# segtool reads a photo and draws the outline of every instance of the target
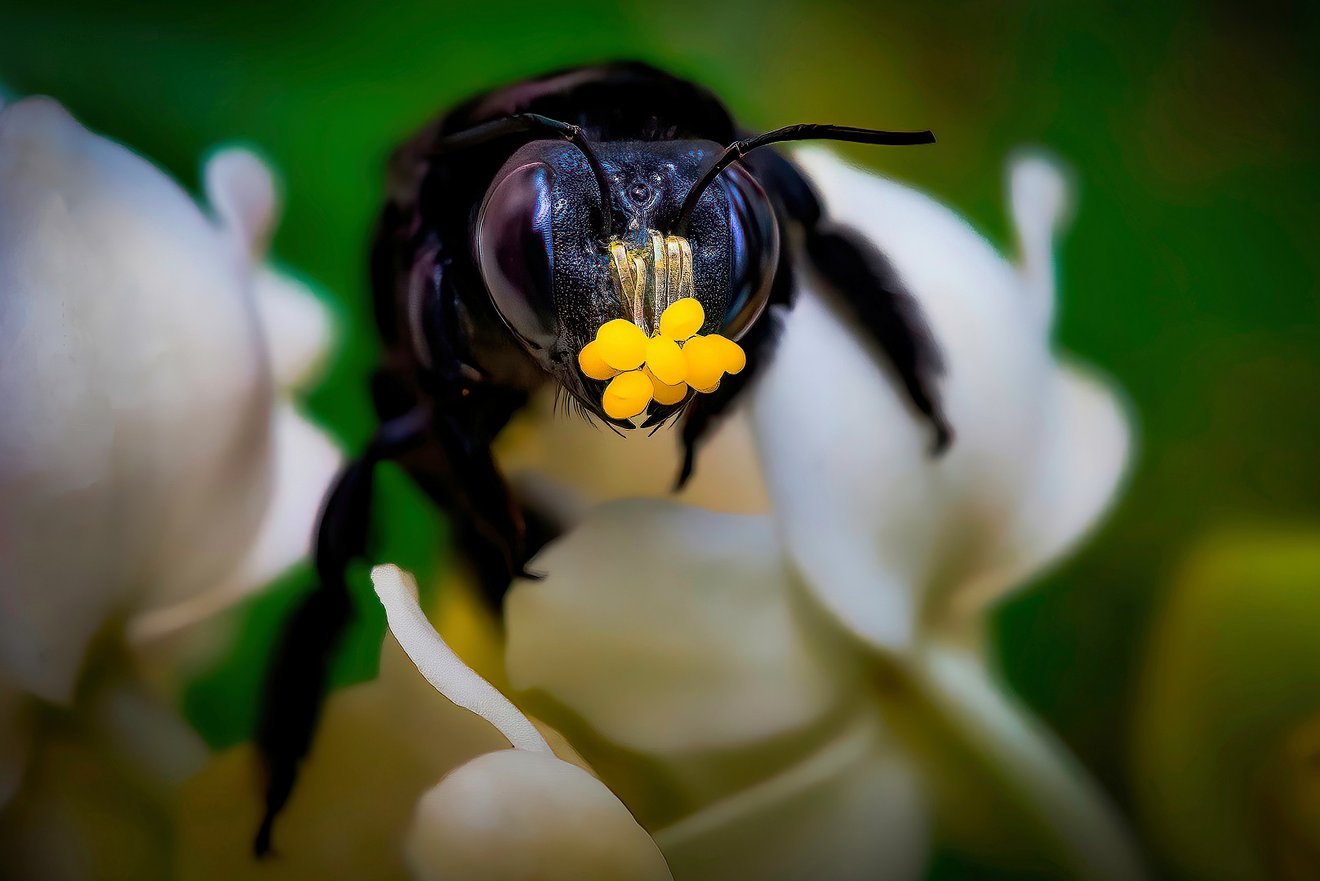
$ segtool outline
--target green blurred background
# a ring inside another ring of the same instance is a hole
[[[847,150],[852,157],[931,191],[968,217],[994,241],[1008,247],[1003,191],[1004,159],[1019,145],[1046,145],[1073,166],[1079,186],[1079,211],[1062,249],[1060,345],[1111,373],[1129,396],[1139,423],[1139,459],[1117,513],[1078,557],[1002,608],[997,617],[1001,663],[1015,692],[1051,725],[1124,805],[1134,797],[1128,745],[1150,624],[1192,549],[1233,542],[1237,534],[1314,536],[1320,495],[1320,222],[1319,5],[1278,3],[952,3],[861,7],[844,3],[677,2],[619,5],[561,0],[516,3],[326,2],[305,6],[264,2],[118,4],[7,0],[0,7],[0,79],[16,92],[57,96],[90,127],[130,144],[194,187],[201,156],[219,143],[240,140],[258,146],[283,173],[288,208],[274,254],[330,296],[351,334],[310,408],[352,449],[372,428],[365,381],[373,356],[364,263],[387,150],[431,115],[478,89],[568,64],[626,56],[652,61],[711,85],[753,129],[809,120],[937,131],[938,147],[913,151]],[[215,745],[235,743],[249,732],[258,672],[280,616],[308,580],[299,574],[272,595],[249,602],[241,645],[188,692],[189,714]],[[444,524],[393,474],[382,536],[386,556],[428,573],[443,562],[434,537]],[[342,662],[341,681],[370,675],[383,629],[373,601]],[[984,877],[953,853],[944,853],[933,870],[942,877]]]

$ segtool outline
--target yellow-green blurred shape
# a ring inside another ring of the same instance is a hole
[[[1320,877],[1320,528],[1271,533],[1247,532],[1220,536],[1199,546],[1185,563],[1153,627],[1135,715],[1132,781],[1138,809],[1156,846],[1187,875],[1205,879],[1311,879]]]

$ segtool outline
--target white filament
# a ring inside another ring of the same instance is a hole
[[[490,723],[506,737],[514,748],[535,752],[552,753],[547,742],[526,716],[492,685],[463,662],[444,641],[425,616],[419,604],[416,583],[412,575],[393,565],[379,565],[372,569],[372,579],[376,592],[386,611],[388,625],[395,638],[428,682],[453,703],[476,714]]]

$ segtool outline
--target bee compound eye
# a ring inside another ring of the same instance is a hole
[[[723,334],[731,339],[738,339],[765,310],[779,257],[779,239],[778,226],[768,198],[757,182],[741,168],[733,165],[724,172],[728,197],[728,215],[731,255],[729,300],[721,325]]]
[[[530,347],[536,350],[549,350],[556,338],[556,313],[553,283],[552,172],[543,162],[528,162],[503,171],[488,192],[479,214],[476,240],[480,270],[496,308],[510,328]]]

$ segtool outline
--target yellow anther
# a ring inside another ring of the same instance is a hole
[[[698,332],[704,322],[704,310],[699,301],[692,297],[687,297],[676,301],[667,307],[661,315],[660,324],[660,335],[682,342],[688,339]]]
[[[602,406],[607,415],[615,419],[628,419],[643,413],[653,397],[653,386],[651,381],[643,372],[635,370],[617,375],[607,386],[602,399]]]
[[[728,374],[737,374],[746,366],[746,357],[742,348],[735,342],[717,334],[711,334],[706,336],[720,354],[723,368]]]
[[[604,361],[600,353],[600,343],[593,341],[583,347],[578,356],[579,367],[584,374],[590,378],[598,380],[606,380],[611,378],[619,372]]]
[[[654,401],[662,405],[676,404],[683,400],[688,390],[687,384],[683,382],[671,385],[663,383],[648,369],[644,369],[645,375],[652,381]]]
[[[647,341],[645,362],[651,373],[665,385],[676,385],[684,382],[686,375],[686,362],[681,349],[674,340],[664,336],[658,336]]]
[[[714,391],[725,371],[725,353],[720,345],[708,337],[694,336],[684,344],[683,351],[687,366],[687,383],[698,391],[706,393]]]
[[[645,358],[647,339],[645,332],[632,322],[622,319],[615,319],[606,323],[598,330],[595,341],[601,360],[614,369],[622,371],[634,370],[642,365]]]

